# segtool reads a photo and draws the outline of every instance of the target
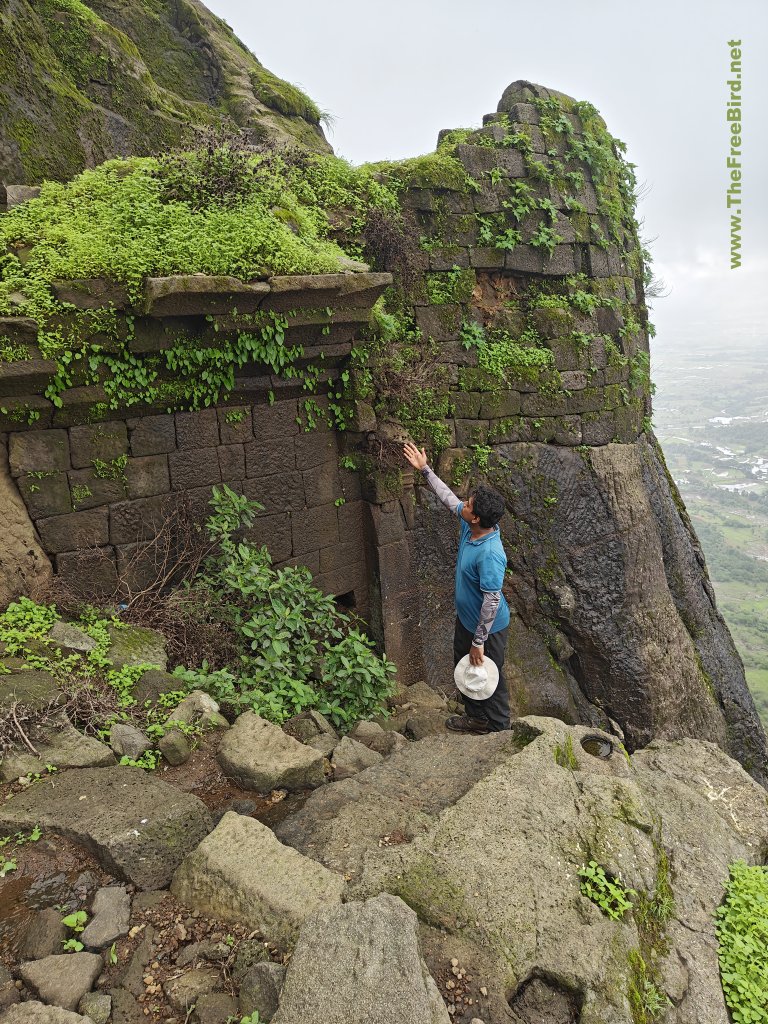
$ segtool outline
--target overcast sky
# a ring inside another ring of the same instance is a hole
[[[607,0],[527,2],[492,0],[471,7],[465,0],[393,0],[377,4],[348,0],[293,0],[288,6],[232,0],[209,0],[208,6],[227,21],[267,68],[300,86],[335,120],[328,137],[337,153],[353,162],[406,157],[433,150],[440,128],[480,125],[483,114],[494,110],[507,83],[526,78],[595,104],[612,133],[628,144],[628,155],[649,190],[638,209],[654,258],[654,269],[672,291],[656,303],[652,316],[660,332],[655,348],[694,343],[696,336],[753,337],[768,344],[768,5],[765,1],[652,0],[630,5]],[[725,119],[730,39],[743,40],[744,194],[743,267],[730,270],[726,159],[731,136]]]

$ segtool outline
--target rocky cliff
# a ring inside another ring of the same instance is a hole
[[[11,0],[0,9],[0,77],[4,83],[0,100],[0,179],[9,182],[37,182],[45,178],[64,180],[113,156],[160,153],[190,137],[190,128],[225,123],[247,130],[251,138],[299,142],[311,150],[329,151],[320,126],[321,112],[308,97],[264,68],[224,23],[196,0],[96,0],[87,4],[78,0]]]

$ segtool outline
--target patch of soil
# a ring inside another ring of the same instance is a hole
[[[6,859],[15,861],[17,865],[0,883],[0,963],[11,969],[18,961],[17,949],[34,912],[51,907],[61,908],[62,916],[83,906],[97,888],[114,882],[114,877],[102,870],[95,857],[76,842],[52,834],[43,835],[39,840],[18,845],[13,839],[3,847],[2,852]]]

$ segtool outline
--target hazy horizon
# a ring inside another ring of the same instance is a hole
[[[283,12],[270,6],[251,7],[240,0],[210,0],[208,7],[225,19],[270,71],[301,86],[334,120],[328,138],[337,153],[355,163],[416,155],[434,149],[440,128],[479,125],[511,80],[528,79],[592,102],[602,113],[612,134],[624,141],[646,191],[637,209],[644,237],[650,240],[655,274],[664,280],[671,294],[654,302],[653,319],[658,329],[655,351],[700,332],[702,338],[763,336],[768,312],[768,200],[759,186],[768,178],[768,7],[757,0],[746,0],[735,9],[720,1],[688,6],[651,0],[639,15],[602,0],[591,3],[588,12],[557,0],[540,9],[517,8],[492,0],[472,17],[454,0],[435,5],[392,0],[384,13],[342,0],[329,6],[294,0],[288,33]],[[730,134],[725,119],[730,39],[743,39],[744,197],[743,266],[730,270],[726,166]]]

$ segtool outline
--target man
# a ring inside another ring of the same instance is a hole
[[[456,617],[454,637],[454,667],[468,654],[471,665],[481,666],[486,655],[494,661],[499,671],[498,685],[489,697],[479,701],[462,693],[466,715],[449,717],[445,725],[452,731],[477,734],[504,730],[510,727],[509,698],[503,668],[510,614],[508,605],[501,592],[507,562],[498,525],[505,509],[504,498],[486,485],[479,488],[463,503],[430,468],[425,451],[408,442],[404,446],[404,456],[413,468],[421,472],[427,483],[445,506],[462,521],[455,584]]]

